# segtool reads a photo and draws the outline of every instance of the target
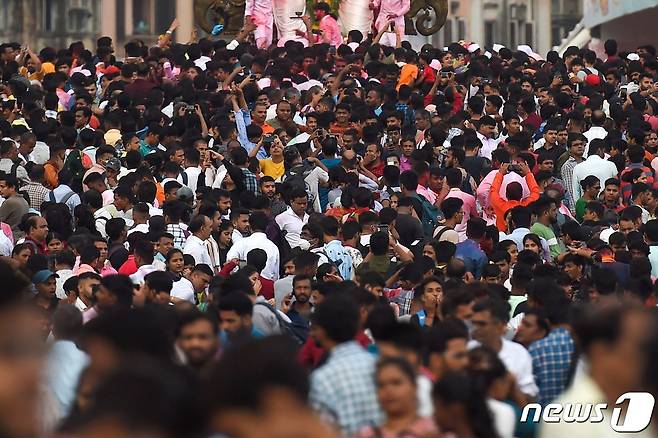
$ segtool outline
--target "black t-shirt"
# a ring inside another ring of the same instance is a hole
[[[483,157],[477,156],[470,156],[465,158],[463,166],[467,173],[473,177],[478,184],[480,183],[486,168],[487,170],[490,166],[489,160]]]

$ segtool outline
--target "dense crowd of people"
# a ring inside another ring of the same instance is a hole
[[[463,41],[444,48],[412,47],[392,25],[366,36],[357,30],[307,43],[293,40],[264,47],[254,41],[255,22],[248,20],[233,41],[204,38],[183,45],[171,41],[176,21],[153,48],[135,40],[118,49],[109,37],[99,38],[95,47],[43,48],[37,53],[16,42],[0,44],[0,422],[1,436],[324,437],[517,437],[612,436],[610,409],[604,411],[605,421],[588,423],[519,421],[526,406],[614,404],[624,392],[656,392],[658,239],[658,60],[654,45],[620,53],[614,40],[605,42],[605,57],[577,46],[540,56],[526,46],[485,48]],[[311,18],[304,16],[309,39],[315,35]],[[328,6],[319,4],[316,20],[328,15]],[[385,33],[396,46],[381,44]],[[651,426],[637,436],[651,436]]]

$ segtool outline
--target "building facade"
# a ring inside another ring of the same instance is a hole
[[[185,42],[189,40],[194,20],[194,0],[0,0],[0,41],[17,41],[37,49],[48,46],[57,47],[64,47],[75,41],[83,41],[87,47],[93,47],[96,39],[102,35],[111,36],[115,42],[115,47],[121,47],[126,41],[138,38],[150,43],[157,41],[157,36],[165,31],[176,16],[180,20],[180,26],[175,35],[178,41]]]
[[[562,39],[575,27],[582,17],[582,0],[450,0],[449,5],[448,21],[441,31],[429,39],[438,48],[455,41],[464,40],[476,42],[482,46],[490,48],[496,43],[515,49],[518,45],[525,44],[530,45],[535,51],[544,54],[560,43]]]

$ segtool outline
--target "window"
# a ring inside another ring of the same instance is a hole
[[[152,17],[153,7],[151,0],[142,0],[138,1],[133,1],[133,35],[148,35],[153,33],[153,21]]]
[[[9,22],[8,18],[11,16],[9,11],[10,7],[10,0],[0,0],[0,29],[7,29],[9,26]]]
[[[516,24],[515,22],[511,22],[510,25],[510,31],[509,35],[510,45],[512,47],[517,47]]]
[[[494,43],[495,39],[495,22],[490,21],[486,21],[484,24],[484,28],[485,44],[488,47],[492,47]]]
[[[67,0],[66,11],[67,9],[67,31],[74,33],[81,33],[94,32],[96,25],[96,17],[98,16],[97,5],[98,7],[97,0]]]
[[[43,25],[42,27],[45,32],[52,32],[56,30],[57,23],[58,17],[58,7],[57,0],[42,0],[43,21]]]
[[[463,19],[458,19],[457,23],[458,27],[458,35],[457,40],[462,40],[466,38],[466,34],[465,23]]]

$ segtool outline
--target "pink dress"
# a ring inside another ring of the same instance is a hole
[[[378,31],[387,26],[389,21],[394,20],[396,30],[401,29],[404,36],[405,23],[404,20],[404,15],[410,10],[410,0],[375,0],[371,3],[377,8],[379,8],[379,13],[375,22],[375,26]],[[392,15],[391,19],[387,18]]]
[[[272,1],[268,0],[246,0],[245,7],[245,16],[252,17],[253,22],[257,27],[254,33],[256,44],[259,49],[266,49],[272,44],[273,28],[273,14]]]
[[[319,24],[319,28],[323,33],[319,39],[331,45],[332,46],[337,47],[343,44],[343,38],[338,24],[336,20],[330,15],[326,15],[320,20]]]

